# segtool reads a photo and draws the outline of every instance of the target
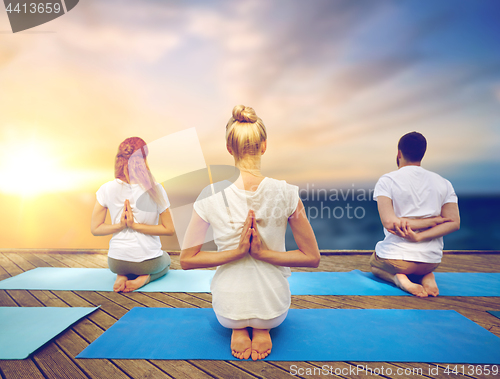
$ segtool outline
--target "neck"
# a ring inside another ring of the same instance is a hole
[[[421,166],[421,162],[408,162],[404,160],[400,160],[398,167],[399,168],[401,168],[407,166]]]
[[[235,165],[240,171],[249,173],[250,174],[255,176],[260,177],[262,176],[261,171],[261,156],[259,155],[257,156],[251,156],[243,158],[244,159],[235,160]]]

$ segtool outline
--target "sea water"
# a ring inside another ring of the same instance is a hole
[[[384,238],[383,228],[377,210],[377,203],[372,198],[372,192],[368,191],[362,193],[358,189],[356,193],[318,193],[314,194],[301,192],[300,196],[304,204],[307,216],[315,233],[320,249],[333,250],[373,250],[376,243]],[[444,250],[500,250],[500,196],[483,196],[459,195],[459,206],[461,221],[461,226],[460,230],[444,237]],[[288,251],[297,248],[289,226],[286,237],[286,247]]]

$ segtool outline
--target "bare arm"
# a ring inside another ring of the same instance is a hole
[[[251,233],[250,228],[251,222],[251,218],[248,216],[243,228],[243,230],[239,245],[237,249],[217,252],[213,252],[201,251],[204,239],[209,226],[193,209],[192,217],[187,229],[182,249],[180,255],[180,261],[182,269],[186,270],[191,269],[213,267],[228,263],[242,258],[248,253],[250,246],[250,237]]]
[[[127,226],[132,229],[136,231],[144,234],[157,236],[166,235],[174,235],[175,231],[171,215],[169,209],[167,209],[159,215],[159,221],[158,225],[151,225],[138,223],[134,222],[132,212],[130,208],[130,204],[127,199],[126,204],[130,213],[130,218],[127,217]]]
[[[415,233],[410,227],[404,226],[397,231],[402,237],[414,242],[428,241],[451,233],[460,229],[460,220],[458,204],[456,203],[447,203],[442,206],[441,215],[443,218],[450,219],[450,221],[438,225],[432,228],[423,231],[419,233]]]
[[[252,213],[252,239],[250,253],[255,259],[261,260],[275,265],[291,267],[318,267],[320,262],[320,254],[315,236],[311,226],[305,214],[303,203],[300,199],[296,210],[292,216],[290,216],[289,221],[294,237],[298,247],[298,250],[284,252],[280,252],[269,250],[264,250],[262,244],[255,219]]]
[[[381,221],[385,229],[394,234],[398,228],[402,228],[406,225],[415,231],[418,230],[422,230],[435,227],[436,226],[450,221],[452,221],[441,214],[440,216],[425,218],[398,218],[395,214],[392,199],[385,196],[379,196],[377,199],[377,205]]]
[[[102,236],[117,233],[126,228],[126,219],[125,210],[122,214],[121,219],[119,224],[106,224],[105,221],[107,212],[107,208],[100,205],[98,201],[96,200],[91,219],[91,233],[95,236]]]

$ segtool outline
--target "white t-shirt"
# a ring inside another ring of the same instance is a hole
[[[265,177],[255,192],[246,191],[226,182],[220,182],[205,188],[194,205],[194,209],[200,217],[212,226],[214,233],[214,239],[219,251],[231,250],[238,247],[245,220],[250,209],[254,210],[261,239],[268,249],[281,252],[285,251],[285,236],[288,219],[295,211],[299,202],[298,187],[285,182]],[[287,277],[291,275],[290,268],[274,265],[254,259],[248,253],[244,258],[218,267],[211,284],[212,300],[214,311],[219,315],[229,319],[236,320],[255,318],[266,320],[281,316],[290,306],[291,296]]]
[[[420,218],[439,216],[443,205],[447,203],[457,203],[458,199],[450,182],[434,172],[429,171],[419,166],[409,165],[384,175],[378,181],[374,190],[374,201],[379,196],[385,196],[392,199],[395,214],[397,217]],[[441,263],[443,244],[443,237],[436,238],[429,241],[411,242],[403,238],[393,235],[384,228],[385,239],[377,243],[375,250],[380,258],[432,263]]]
[[[170,205],[164,188],[159,184],[156,185],[165,201],[166,206],[161,206],[155,203],[146,191],[145,192],[139,184],[129,184],[117,179],[103,184],[96,193],[97,202],[104,207],[108,208],[112,224],[120,223],[120,219],[124,209],[125,200],[129,199],[135,222],[150,225],[158,225],[159,214],[163,213]],[[108,256],[115,259],[133,262],[141,262],[145,260],[155,258],[162,255],[160,236],[147,235],[133,230],[128,227],[119,232],[112,235],[109,245]]]

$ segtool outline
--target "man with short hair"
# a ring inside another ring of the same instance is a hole
[[[441,262],[443,245],[443,236],[460,229],[460,220],[457,196],[450,182],[437,174],[421,167],[421,161],[425,153],[427,145],[425,137],[416,131],[401,136],[398,146],[397,160],[398,170],[383,175],[377,182],[373,195],[378,204],[378,209],[386,238],[376,244],[375,251],[370,260],[371,270],[377,276],[418,297],[437,296],[439,292],[433,272]]]

